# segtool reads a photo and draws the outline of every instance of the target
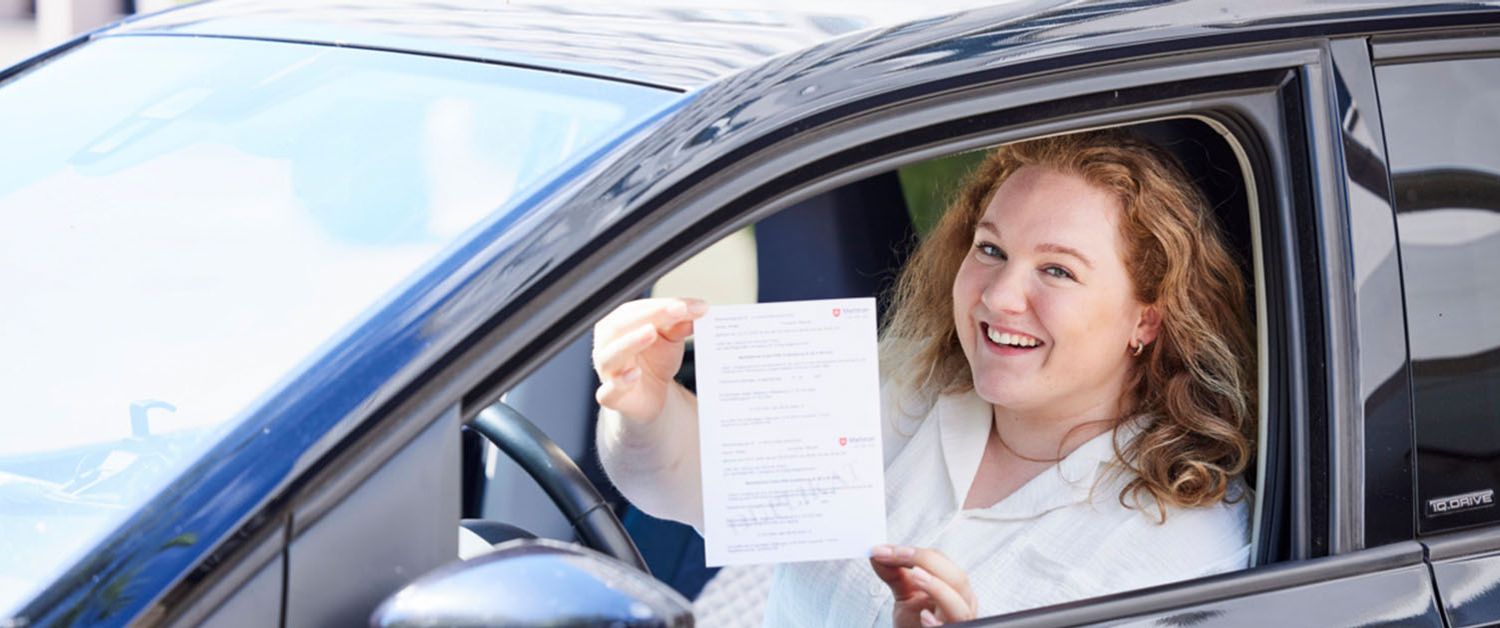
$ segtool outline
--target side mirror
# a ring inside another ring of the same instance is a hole
[[[500,544],[494,551],[472,559],[449,564],[419,578],[385,600],[370,618],[373,627],[463,626],[624,626],[644,628],[691,628],[694,624],[690,602],[673,590],[633,567],[591,549],[546,539],[523,539]]]

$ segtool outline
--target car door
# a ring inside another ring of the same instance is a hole
[[[1192,120],[1228,138],[1249,188],[1249,250],[1253,255],[1260,342],[1261,469],[1257,475],[1256,566],[1246,571],[981,620],[996,625],[1069,625],[1125,621],[1228,624],[1253,623],[1442,625],[1422,546],[1412,539],[1409,456],[1410,416],[1403,411],[1405,348],[1372,356],[1356,350],[1391,330],[1400,277],[1393,265],[1395,230],[1383,176],[1350,175],[1349,162],[1384,164],[1366,42],[1310,40],[1105,62],[1005,78],[951,67],[941,81],[808,109],[832,113],[800,119],[783,111],[716,120],[693,139],[711,143],[739,133],[746,148],[717,160],[693,158],[702,168],[637,206],[646,218],[618,229],[558,282],[573,291],[592,289],[573,327],[640,291],[646,282],[710,242],[817,194],[924,159],[1051,133],[1166,120]],[[813,72],[803,84],[794,79],[752,102],[774,102],[776,96],[814,93],[819,77]],[[499,385],[469,397],[476,406],[499,397]],[[634,168],[652,170],[660,166],[647,160]],[[759,76],[739,82],[748,92]]]
[[[1301,357],[1305,370],[1280,383],[1303,391],[1307,414],[1274,403],[1262,421],[1287,424],[1286,440],[1267,439],[1261,455],[1277,461],[1276,447],[1286,447],[1290,552],[1279,555],[1265,551],[1276,540],[1261,536],[1261,559],[1276,561],[1243,572],[999,618],[993,625],[1159,624],[1230,625],[1443,625],[1421,546],[1412,540],[1410,428],[1405,347],[1386,339],[1405,337],[1399,312],[1400,281],[1381,127],[1365,38],[1330,40],[1319,52],[1297,66],[1282,96],[1294,113],[1281,121],[1304,130],[1279,146],[1294,175],[1309,184],[1281,200],[1292,203],[1290,225],[1298,231],[1283,243],[1295,269],[1281,278],[1301,285],[1281,287],[1303,295],[1283,294],[1287,321],[1302,320],[1301,331],[1262,325],[1262,340]],[[1297,364],[1296,358],[1278,358],[1271,349],[1271,369]],[[1274,220],[1262,228],[1262,244],[1275,242]],[[1267,384],[1274,400],[1278,383],[1274,377]],[[1266,288],[1271,303],[1278,288]],[[1262,505],[1262,523],[1272,508]],[[1263,493],[1280,487],[1261,485]]]
[[[1211,579],[1027,613],[996,621],[994,625],[1061,625],[1111,623],[1234,625],[1444,625],[1420,544],[1413,541],[1410,393],[1406,346],[1389,338],[1405,338],[1395,223],[1386,171],[1385,141],[1365,37],[1329,40],[1318,56],[1296,69],[1300,84],[1286,95],[1302,113],[1303,145],[1289,142],[1286,157],[1309,183],[1305,197],[1292,199],[1302,232],[1293,238],[1299,256],[1304,360],[1313,366],[1302,375],[1310,411],[1291,431],[1289,442],[1292,505],[1294,531],[1307,534],[1281,562]],[[1271,342],[1298,342],[1292,334],[1274,335]]]
[[[1430,552],[1439,593],[1450,626],[1490,625],[1500,620],[1500,594],[1495,593],[1500,564],[1500,516],[1493,501],[1500,478],[1500,425],[1493,419],[1500,406],[1500,326],[1494,308],[1500,301],[1500,277],[1494,273],[1500,254],[1500,86],[1500,39],[1475,33],[1421,34],[1377,38],[1372,48],[1388,146],[1399,238],[1410,355],[1416,449],[1418,533]]]
[[[1246,571],[991,619],[992,625],[1175,624],[1442,625],[1421,546],[1411,540],[1410,420],[1401,403],[1406,397],[1405,348],[1366,349],[1404,332],[1393,307],[1400,297],[1393,220],[1384,176],[1368,176],[1349,166],[1385,163],[1365,40],[1333,40],[1317,50],[1263,61],[1267,70],[1222,73],[1186,64],[1161,71],[1182,74],[1172,90],[1160,84],[1143,87],[1140,111],[1168,109],[1173,95],[1191,95],[1193,103],[1173,112],[1223,121],[1248,154],[1250,176],[1260,194],[1255,203],[1262,353],[1263,469],[1259,478],[1259,566]],[[1216,91],[1239,82],[1232,96]]]

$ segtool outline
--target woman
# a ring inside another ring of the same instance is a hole
[[[1250,461],[1254,412],[1250,392],[1251,355],[1241,275],[1195,187],[1169,154],[1122,131],[1106,130],[1033,140],[998,148],[982,163],[902,272],[881,341],[888,534],[902,545],[873,547],[870,560],[779,565],[766,615],[767,625],[934,625],[1245,568],[1249,561],[1247,492],[1239,477]],[[707,305],[693,300],[644,300],[623,305],[596,326],[595,366],[601,378],[599,448],[608,473],[643,511],[702,526],[695,402],[690,393],[670,380],[682,361],[682,343]]]

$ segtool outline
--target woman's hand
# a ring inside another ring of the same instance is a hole
[[[895,600],[893,622],[895,627],[937,626],[947,622],[973,620],[977,614],[977,600],[970,587],[967,574],[947,557],[935,549],[882,545],[872,549],[870,563],[875,572],[892,590]]]
[[[617,411],[626,418],[638,421],[652,421],[661,414],[672,379],[682,364],[685,341],[692,333],[692,322],[707,312],[708,304],[696,299],[660,298],[632,301],[621,305],[596,324],[594,332],[593,364],[601,382],[596,398],[600,406]]]

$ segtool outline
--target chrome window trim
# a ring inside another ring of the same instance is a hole
[[[1428,32],[1375,37],[1370,43],[1369,56],[1375,64],[1405,63],[1463,58],[1478,56],[1493,56],[1497,49],[1497,33],[1467,33],[1455,35],[1438,32]]]

